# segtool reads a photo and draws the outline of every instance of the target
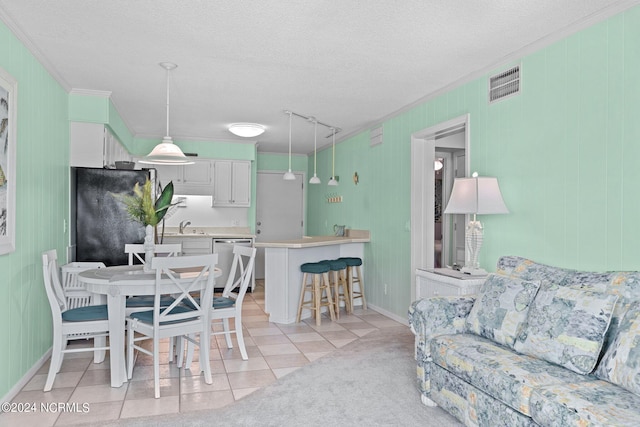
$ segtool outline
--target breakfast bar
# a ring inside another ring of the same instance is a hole
[[[269,315],[269,322],[285,324],[295,323],[300,295],[302,276],[300,266],[305,263],[314,262],[342,257],[355,257],[364,258],[364,244],[370,241],[369,231],[364,230],[349,230],[347,237],[323,236],[310,236],[299,239],[268,242],[256,242],[254,246],[265,248],[265,310]],[[303,318],[309,317],[311,313],[303,311]]]

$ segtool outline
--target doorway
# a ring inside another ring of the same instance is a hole
[[[259,171],[257,175],[256,202],[256,242],[296,239],[302,238],[304,230],[304,173],[294,172],[296,179],[291,181],[284,180],[280,171]],[[264,248],[257,248],[255,264],[255,278],[264,279]]]
[[[457,168],[462,172],[462,176],[468,176],[469,171],[470,137],[470,121],[469,114],[461,116],[416,132],[411,137],[411,257],[412,283],[415,283],[415,272],[417,268],[426,269],[431,269],[435,267],[435,179],[434,166],[436,158],[436,151],[451,153],[453,165],[453,159],[465,165]],[[456,226],[457,232],[449,231],[449,236],[445,237],[446,230],[453,230],[453,225],[449,226],[443,224],[443,249],[446,245],[450,250],[457,245],[453,240],[460,232],[464,233],[464,227]],[[415,299],[415,287],[412,287],[412,299]],[[455,134],[457,138],[446,138]],[[458,249],[454,252],[457,258]],[[457,152],[455,158],[452,152]],[[450,215],[443,215],[445,219]]]

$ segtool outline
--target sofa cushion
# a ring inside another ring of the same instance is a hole
[[[470,334],[436,336],[431,342],[431,352],[434,363],[514,409],[525,414],[529,415],[529,399],[533,389],[540,386],[568,382],[579,382],[591,379],[540,359],[525,355],[519,354],[508,348],[497,344],[485,338]]]
[[[605,381],[595,380],[586,382],[557,384],[539,388],[533,391],[530,402],[530,408],[531,416],[537,424],[552,427],[581,426],[638,426],[640,419],[640,396]]]
[[[616,295],[592,292],[551,284],[543,284],[533,302],[528,314],[526,325],[518,337],[514,346],[515,350],[565,367],[577,373],[588,374],[595,368],[617,299]]]
[[[597,377],[609,381],[622,387],[632,392],[640,394],[640,301],[636,301],[630,305],[619,326],[617,335],[607,350],[595,373]]]
[[[533,282],[502,275],[490,274],[482,286],[472,309],[467,318],[465,326],[467,331],[485,337],[497,343],[513,347],[515,339],[526,319],[531,304],[540,286],[539,282]]]

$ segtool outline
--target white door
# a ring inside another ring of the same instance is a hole
[[[303,204],[304,178],[303,174],[295,173],[296,181],[284,181],[282,172],[257,172],[256,203],[256,242],[297,239],[302,237],[304,228],[303,217]],[[255,263],[255,277],[259,279],[264,278],[264,249],[258,247]]]

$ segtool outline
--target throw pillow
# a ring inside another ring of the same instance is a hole
[[[595,368],[618,296],[581,290],[552,284],[543,284],[540,289],[530,308],[525,326],[516,341],[514,348],[518,352],[536,357],[554,363],[581,374],[588,374]]]
[[[599,365],[595,373],[598,378],[605,380],[620,386],[636,394],[640,394],[640,301],[636,301],[631,304],[628,310],[625,314],[619,326],[617,335],[607,350]]]
[[[502,275],[490,274],[482,286],[465,324],[466,330],[492,340],[496,343],[513,347],[515,339],[526,319],[529,307],[541,285],[537,282],[533,282]]]

